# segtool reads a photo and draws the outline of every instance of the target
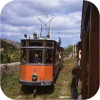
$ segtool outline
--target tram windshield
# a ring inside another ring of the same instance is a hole
[[[42,63],[42,50],[29,50],[29,63]]]
[[[49,64],[53,63],[53,50],[49,49],[46,50],[42,49],[29,49],[23,48],[22,50],[21,48],[22,58],[21,56],[22,60],[21,58],[21,63],[25,64],[28,63],[41,64],[42,63]]]
[[[22,60],[21,58],[21,63],[39,63],[37,64],[42,63],[43,63],[42,54],[43,54],[43,50],[37,49],[27,49],[23,48],[25,49],[21,49],[22,57],[21,56]]]

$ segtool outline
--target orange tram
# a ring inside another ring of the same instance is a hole
[[[59,71],[63,66],[63,48],[59,46],[59,43],[54,40],[47,39],[43,39],[35,38],[33,39],[21,39],[21,57],[20,72],[20,76],[19,83],[23,84],[21,85],[23,86],[27,85],[38,86],[49,86],[54,84],[55,78],[56,78],[58,73],[59,73]]]

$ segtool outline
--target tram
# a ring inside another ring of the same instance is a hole
[[[48,40],[34,39],[30,39],[32,40],[26,39],[27,40],[22,39],[21,42],[22,45],[21,50],[21,57],[22,61],[20,67],[20,78],[19,82],[22,84],[29,85],[52,85],[54,80],[57,75],[57,72],[58,74],[60,68],[63,66],[62,63],[63,65],[62,56],[60,61],[59,59],[59,52],[63,53],[62,48],[60,48],[57,42],[53,40]],[[37,61],[39,62],[34,62],[34,58],[37,54],[38,56],[38,58],[41,59]],[[24,58],[24,62],[23,60]]]
[[[100,76],[99,78],[100,72],[99,73],[100,68],[99,70],[100,57],[99,46],[100,48],[99,39],[100,39],[99,34],[100,27],[99,24],[99,13],[97,8],[93,3],[83,0],[82,16],[81,23],[81,32],[80,36],[81,42],[79,44],[79,49],[81,46],[81,66],[80,64],[81,68],[80,74],[81,76],[82,88],[82,99],[85,100],[83,99],[88,99],[88,100],[92,98],[97,95],[97,93],[99,89],[100,81],[99,82]]]
[[[44,39],[40,34],[40,38],[35,32],[33,35],[33,39],[27,38],[26,39],[27,35],[25,35],[25,39],[21,39],[21,57],[20,72],[20,76],[19,83],[23,85],[27,85],[40,86],[46,86],[53,85],[56,77],[59,72],[59,71],[63,66],[63,49],[64,48],[60,47],[59,43],[54,40],[51,40],[50,37],[49,33]]]

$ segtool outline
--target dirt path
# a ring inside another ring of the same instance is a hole
[[[68,61],[67,63],[65,59],[64,67],[61,73],[63,76],[64,77],[62,81],[62,85],[61,92],[59,93],[61,93],[59,98],[67,98],[71,99],[71,97],[72,99],[70,90],[72,78],[72,72],[73,66],[74,68],[76,64],[75,60],[68,63]]]

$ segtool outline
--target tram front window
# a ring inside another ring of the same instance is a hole
[[[36,53],[33,59],[33,63],[40,63],[41,61],[41,60],[38,55],[38,53]]]
[[[29,63],[42,63],[42,50],[29,50]]]

